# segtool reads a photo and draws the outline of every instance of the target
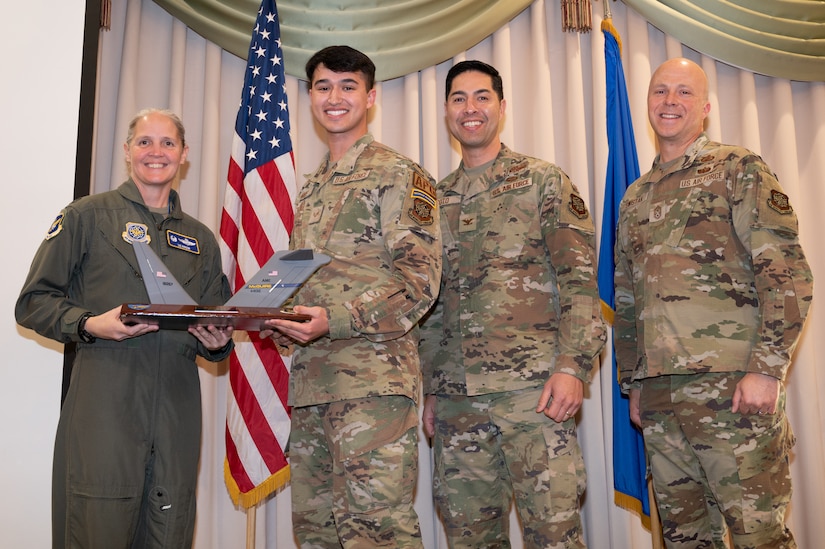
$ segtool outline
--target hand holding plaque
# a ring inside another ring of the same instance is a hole
[[[307,321],[312,318],[308,315],[301,315],[281,307],[303,283],[321,266],[329,262],[330,258],[323,254],[315,254],[309,249],[276,252],[264,266],[228,301],[223,306],[199,306],[185,291],[145,240],[130,238],[124,232],[124,238],[133,245],[150,299],[150,304],[126,303],[121,306],[121,319],[125,324],[133,323],[157,324],[161,329],[184,330],[194,325],[233,326],[236,330],[259,331],[266,328],[264,322],[269,319],[280,318],[296,321]]]

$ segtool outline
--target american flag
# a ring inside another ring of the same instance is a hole
[[[236,121],[220,230],[224,270],[235,292],[278,250],[287,248],[293,224],[296,181],[292,148],[278,16],[274,0],[263,0],[252,36],[240,105]],[[234,502],[246,508],[252,507],[289,481],[289,467],[283,451],[289,435],[290,420],[287,402],[289,368],[270,340],[261,340],[257,333],[237,332],[235,349],[230,358],[229,376],[230,386],[227,405],[225,481]]]

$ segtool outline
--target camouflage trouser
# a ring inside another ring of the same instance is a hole
[[[310,549],[390,547],[395,548],[423,548],[417,514],[413,508],[413,496],[417,481],[418,419],[417,406],[411,399],[401,396],[383,396],[293,408],[289,448],[291,471],[293,528],[302,549]]]
[[[579,499],[584,490],[586,479],[584,465],[577,439],[574,418],[559,424],[534,411],[542,390],[536,389],[476,396],[439,396],[437,400],[434,445],[435,464],[434,479],[434,496],[444,524],[450,547],[474,549],[509,548],[509,509],[514,495],[523,528],[524,546],[528,548],[584,548],[579,511]]]
[[[666,544],[668,548],[692,549],[719,547],[719,523],[714,524],[711,513],[717,508],[722,514],[736,549],[788,549],[797,547],[791,533],[783,523],[791,492],[788,454],[795,441],[784,411],[785,393],[782,387],[776,414],[770,415],[745,415],[731,412],[733,394],[744,373],[703,374],[665,376],[643,380],[640,405],[644,437]],[[714,501],[706,502],[709,495]]]

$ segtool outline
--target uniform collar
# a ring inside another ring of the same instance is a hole
[[[133,180],[130,178],[120,185],[117,190],[124,198],[143,207],[148,209],[136,185]],[[178,193],[174,189],[170,189],[169,200],[169,217],[180,219],[183,217],[183,212],[181,207]]]
[[[526,171],[527,162],[513,153],[506,145],[502,143],[500,150],[493,163],[480,175],[470,181],[462,162],[457,170],[443,184],[442,189],[445,194],[455,193],[470,197],[490,190],[514,177],[518,177],[521,173]]]
[[[329,150],[326,154],[318,169],[312,174],[306,177],[318,180],[327,180],[334,175],[348,175],[353,172],[360,156],[367,147],[374,142],[374,138],[369,132],[356,141],[333,166],[329,166],[330,158]]]
[[[682,156],[664,164],[660,163],[660,154],[654,160],[652,168],[646,179],[649,182],[654,183],[673,173],[686,169],[693,165],[699,155],[710,140],[703,131],[686,150]]]

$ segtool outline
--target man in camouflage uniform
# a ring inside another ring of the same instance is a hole
[[[373,62],[365,55],[347,46],[333,46],[317,52],[306,65],[312,114],[325,132],[330,152],[300,190],[291,247],[310,248],[329,255],[332,261],[315,273],[294,298],[295,311],[313,316],[310,322],[269,321],[279,332],[278,342],[297,341],[292,362],[289,401],[293,409],[289,451],[292,479],[293,528],[302,548],[422,547],[421,534],[412,499],[417,481],[417,435],[420,382],[417,324],[436,299],[441,268],[439,217],[433,180],[421,167],[375,140],[367,132],[367,113],[375,98]]]
[[[631,419],[642,428],[667,547],[686,548],[714,547],[714,513],[722,513],[736,548],[790,548],[797,547],[783,520],[791,492],[788,453],[795,441],[785,414],[784,379],[812,299],[812,275],[799,243],[797,219],[774,174],[760,157],[743,148],[711,142],[703,132],[703,122],[709,111],[707,76],[697,64],[685,59],[672,59],[659,66],[650,82],[647,109],[660,151],[651,170],[630,187],[621,203],[616,246],[616,353],[623,389],[630,394]]]
[[[509,548],[509,511],[513,495],[521,519],[526,547],[584,548],[578,502],[585,486],[585,470],[578,442],[574,417],[583,399],[583,387],[606,337],[597,293],[593,225],[584,202],[566,175],[555,165],[513,152],[499,141],[499,123],[505,108],[501,77],[496,69],[478,61],[466,61],[451,67],[446,80],[446,118],[449,131],[461,144],[462,160],[460,167],[438,184],[439,201],[442,209],[443,271],[439,303],[423,325],[421,354],[425,383],[424,429],[433,439],[435,458],[434,493],[451,548]]]

